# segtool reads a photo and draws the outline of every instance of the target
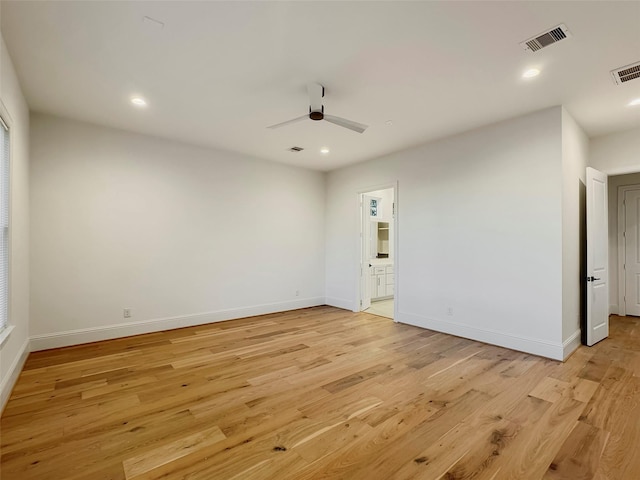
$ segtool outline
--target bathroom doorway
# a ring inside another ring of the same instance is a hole
[[[360,193],[360,245],[361,249],[360,262],[360,280],[359,284],[360,310],[376,315],[394,319],[396,303],[396,286],[397,282],[396,271],[396,242],[397,238],[396,223],[397,212],[396,203],[396,188],[392,186],[381,188]]]

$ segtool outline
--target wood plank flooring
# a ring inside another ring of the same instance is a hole
[[[326,307],[313,308],[145,335],[31,354],[1,418],[1,480],[109,480],[195,479],[218,480],[287,479],[452,479],[558,479],[637,480],[640,471],[640,318],[611,318],[611,337],[592,348],[582,347],[563,363],[400,324],[381,317]]]

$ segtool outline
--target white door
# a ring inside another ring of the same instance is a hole
[[[587,241],[587,309],[586,317],[587,345],[591,346],[607,337],[609,326],[608,316],[609,304],[608,281],[608,222],[607,199],[607,175],[588,166],[586,174],[587,183],[586,187]]]
[[[361,262],[360,266],[361,304],[360,310],[367,310],[371,305],[372,290],[371,267],[370,263],[371,255],[371,233],[370,202],[373,197],[362,195],[361,212]]]
[[[625,231],[624,235],[625,247],[625,291],[624,296],[626,310],[626,314],[640,316],[640,190],[625,191],[624,203],[625,213]]]

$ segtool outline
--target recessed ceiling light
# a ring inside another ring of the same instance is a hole
[[[319,151],[323,154],[327,154],[329,153],[329,149],[325,147],[326,148],[323,148]]]
[[[532,68],[527,70],[522,74],[523,79],[524,78],[532,78],[537,76],[540,74],[540,70],[535,68]]]
[[[636,106],[640,105],[640,98],[637,98],[633,100],[627,105],[630,106]]]
[[[137,97],[137,96],[131,98],[131,103],[137,106],[142,107],[147,106],[147,102],[141,97]]]

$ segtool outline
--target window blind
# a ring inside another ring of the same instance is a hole
[[[6,327],[8,320],[9,254],[8,250],[9,246],[9,169],[10,160],[9,149],[9,129],[0,117],[0,237],[0,331]]]

